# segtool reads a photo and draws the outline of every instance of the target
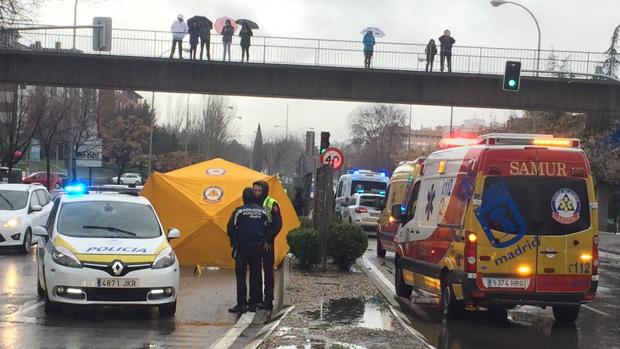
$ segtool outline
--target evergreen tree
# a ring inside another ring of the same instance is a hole
[[[264,154],[262,134],[260,123],[257,129],[253,148],[252,159],[252,168],[257,171],[263,171],[263,152]]]

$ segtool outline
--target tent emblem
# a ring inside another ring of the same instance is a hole
[[[210,186],[205,189],[203,194],[205,202],[209,204],[215,204],[219,203],[222,199],[224,193],[222,188],[220,187],[214,186]]]
[[[211,168],[206,171],[207,175],[216,176],[221,176],[225,174],[226,172],[226,170],[222,168]]]

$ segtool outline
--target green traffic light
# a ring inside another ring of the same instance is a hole
[[[516,80],[512,79],[511,78],[508,82],[508,85],[511,87],[515,87],[517,83]]]

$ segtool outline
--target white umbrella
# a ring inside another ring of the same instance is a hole
[[[375,37],[381,38],[385,36],[386,35],[382,29],[375,27],[368,27],[361,31],[361,34],[365,34],[370,31],[372,32]]]

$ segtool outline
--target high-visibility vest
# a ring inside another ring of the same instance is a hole
[[[263,203],[263,207],[267,213],[268,221],[271,222],[273,221],[272,212],[273,205],[278,203],[276,200],[268,196],[264,201]]]

